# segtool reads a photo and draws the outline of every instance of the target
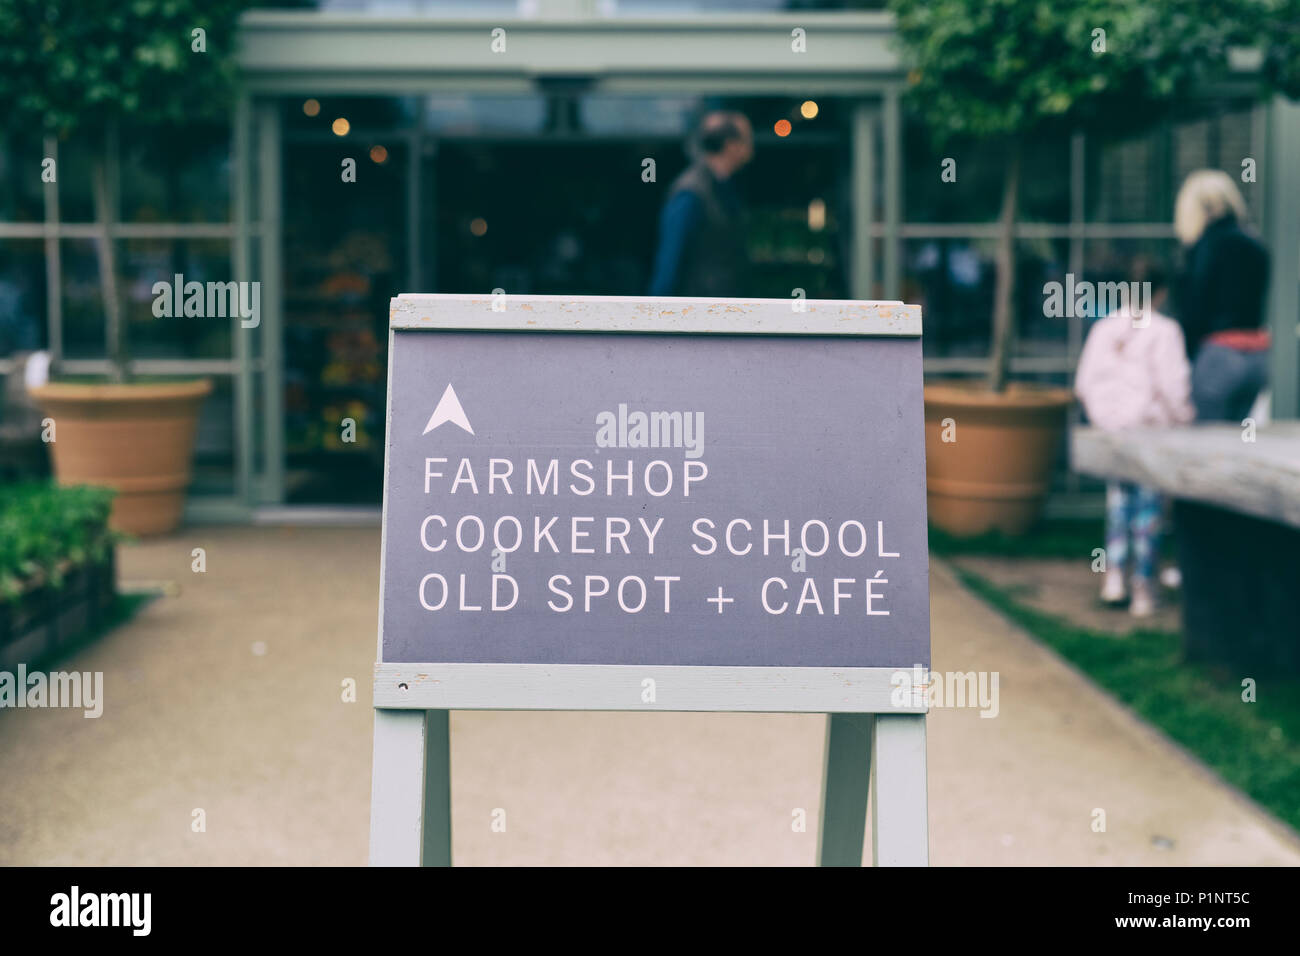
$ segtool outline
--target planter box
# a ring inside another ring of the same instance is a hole
[[[20,663],[31,666],[64,651],[104,623],[112,608],[116,593],[115,552],[111,548],[103,561],[70,568],[65,572],[63,586],[58,588],[36,582],[15,599],[0,602],[0,670],[11,671]]]

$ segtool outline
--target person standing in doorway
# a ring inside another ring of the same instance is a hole
[[[751,124],[742,113],[715,110],[702,117],[690,147],[695,160],[672,184],[660,218],[659,237],[649,292],[654,296],[726,297],[746,295],[745,273],[749,267],[743,241],[743,211],[731,178],[753,157],[753,136]]]
[[[1232,178],[1220,170],[1201,170],[1189,174],[1178,194],[1175,206],[1175,231],[1185,250],[1185,268],[1177,288],[1176,304],[1192,366],[1192,394],[1198,421],[1243,421],[1267,381],[1269,333],[1264,326],[1264,305],[1269,276],[1269,254],[1263,245],[1246,227],[1246,205]]]

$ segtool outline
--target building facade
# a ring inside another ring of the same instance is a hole
[[[906,106],[889,16],[877,11],[669,10],[642,3],[572,2],[474,5],[464,17],[440,3],[395,16],[378,9],[249,12],[240,25],[241,94],[228,127],[120,132],[111,170],[125,305],[137,373],[211,376],[217,388],[203,411],[191,508],[194,517],[245,520],[291,508],[374,508],[381,493],[387,300],[399,291],[642,294],[648,279],[659,209],[669,184],[686,162],[681,143],[701,109],[726,106],[749,114],[757,129],[756,158],[739,182],[749,210],[747,243],[758,296],[902,299],[923,304],[927,376],[980,375],[988,354],[1001,158],[993,147],[940,156]],[[1019,338],[1012,370],[1025,377],[1068,384],[1089,316],[1046,316],[1041,287],[1064,277],[1118,282],[1138,252],[1176,260],[1172,200],[1185,173],[1206,166],[1254,174],[1242,187],[1276,262],[1269,305],[1274,336],[1273,417],[1297,417],[1300,307],[1300,171],[1282,157],[1300,155],[1300,109],[1286,101],[1256,102],[1239,90],[1209,91],[1194,116],[1121,143],[1093,142],[1082,135],[1036,143],[1026,162],[1017,249],[1020,267]],[[92,374],[107,370],[105,330],[98,298],[87,156],[76,147],[8,131],[0,157],[14,189],[0,204],[0,372],[23,350],[48,348],[64,372]],[[155,280],[174,277],[259,283],[259,321],[158,318],[151,307]],[[24,174],[47,157],[58,159],[57,184]],[[1080,485],[1062,468],[1058,504],[1067,509]]]

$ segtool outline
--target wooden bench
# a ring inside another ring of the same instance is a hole
[[[1206,424],[1173,429],[1140,429],[1109,433],[1091,428],[1076,428],[1070,441],[1074,470],[1105,479],[1128,481],[1156,488],[1174,500],[1173,517],[1183,580],[1183,626],[1187,659],[1217,662],[1239,669],[1241,678],[1273,674],[1300,675],[1300,422],[1280,422],[1258,428],[1253,441],[1243,440],[1244,428],[1230,424]]]

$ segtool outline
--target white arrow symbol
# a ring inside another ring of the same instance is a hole
[[[473,429],[454,390],[453,386],[449,383],[438,404],[427,423],[422,434],[427,434],[446,422],[450,422],[458,426],[470,434],[475,435]]]

